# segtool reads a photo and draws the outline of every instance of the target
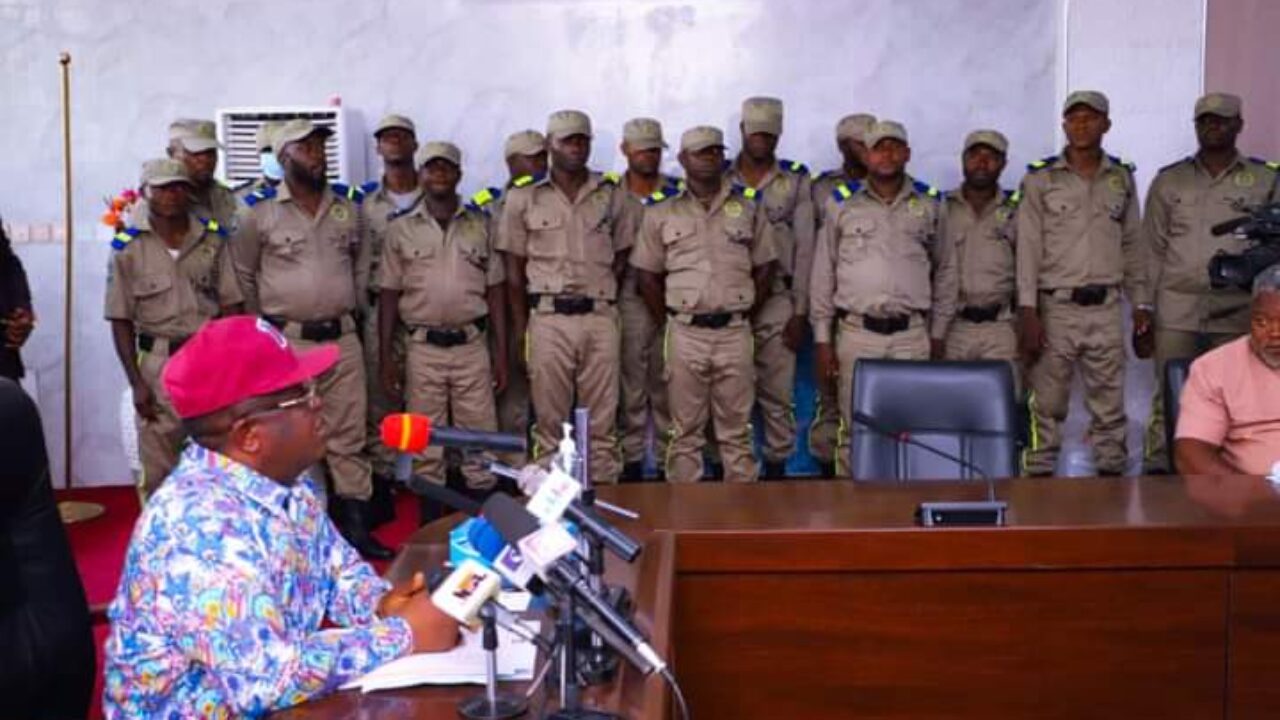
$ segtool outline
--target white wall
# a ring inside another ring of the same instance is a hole
[[[369,126],[386,111],[406,112],[418,121],[421,136],[457,140],[466,153],[466,189],[500,180],[500,142],[509,131],[543,125],[547,112],[566,105],[586,108],[597,122],[596,167],[621,168],[615,149],[624,119],[649,113],[664,120],[671,142],[688,125],[707,122],[734,127],[741,97],[775,93],[788,103],[782,154],[821,168],[836,164],[832,126],[844,112],[867,110],[903,120],[913,136],[913,173],[942,186],[958,181],[957,147],[965,132],[977,126],[998,126],[1012,137],[1010,184],[1024,162],[1055,150],[1058,106],[1065,84],[1096,84],[1113,95],[1116,147],[1150,169],[1176,148],[1174,139],[1138,129],[1189,108],[1199,84],[1200,22],[1203,0],[1125,2],[1124,18],[1107,2],[1066,0],[807,0],[790,4],[760,0],[458,0],[381,2],[202,0],[4,0],[0,5],[0,146],[8,170],[0,180],[0,211],[11,225],[57,224],[61,216],[57,52],[72,53],[76,229],[75,484],[119,483],[127,478],[116,421],[118,396],[123,384],[100,313],[107,249],[94,223],[104,197],[133,182],[140,161],[161,151],[166,123],[178,115],[210,116],[215,108],[264,104],[322,104],[335,94]],[[41,323],[25,354],[35,371],[56,473],[61,476],[61,249],[49,244],[20,247],[33,279]],[[1195,88],[1184,87],[1189,57]]]

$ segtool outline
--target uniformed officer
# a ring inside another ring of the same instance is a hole
[[[589,470],[593,482],[615,483],[620,470],[615,435],[618,405],[619,338],[616,302],[619,278],[638,220],[616,175],[591,172],[587,166],[591,145],[591,124],[587,115],[574,109],[554,112],[548,122],[551,162],[550,173],[508,193],[500,224],[498,248],[507,253],[507,279],[517,338],[528,328],[527,358],[535,417],[533,456],[535,460],[554,452],[575,404],[588,408],[591,416]]]
[[[1143,226],[1144,243],[1151,253],[1150,276],[1154,292],[1155,320],[1154,343],[1156,386],[1146,438],[1144,465],[1145,474],[1164,473],[1170,469],[1167,457],[1161,391],[1165,366],[1170,360],[1193,358],[1249,331],[1250,291],[1237,287],[1211,288],[1206,268],[1216,252],[1239,253],[1247,247],[1246,241],[1230,234],[1215,236],[1208,231],[1214,225],[1241,215],[1248,209],[1277,200],[1277,164],[1240,155],[1235,144],[1243,125],[1241,98],[1234,95],[1213,92],[1200,98],[1194,106],[1194,122],[1199,151],[1158,171],[1147,195]]]
[[[836,186],[842,183],[862,183],[866,176],[866,158],[865,133],[877,120],[872,114],[856,113],[844,117],[838,122],[835,130],[837,147],[843,159],[842,166],[816,175],[811,183],[817,226],[821,225],[827,198],[831,198]],[[835,395],[835,383],[817,382],[818,400],[809,432],[809,451],[818,463],[822,477],[833,477],[836,471],[835,461],[840,421],[839,403]]]
[[[504,144],[504,157],[508,170],[508,181],[501,187],[483,188],[472,195],[471,202],[489,213],[494,242],[505,204],[505,193],[514,187],[522,187],[531,183],[535,177],[545,176],[547,169],[547,149],[545,135],[535,130],[527,129],[510,134]],[[508,375],[505,387],[496,393],[498,428],[503,432],[528,436],[530,428],[530,400],[528,376],[523,369],[523,344],[515,333],[513,313],[506,313],[507,359]],[[525,457],[510,452],[499,456],[502,461],[513,466],[523,464]],[[496,333],[490,333],[490,350],[496,352]],[[505,254],[495,249],[497,261],[505,266]]]
[[[1010,362],[1016,383],[1018,376],[1014,307],[1016,288],[1016,210],[1020,198],[1016,192],[1000,189],[999,178],[1006,164],[1008,141],[1002,133],[988,129],[971,132],[965,139],[961,159],[964,180],[960,187],[946,194],[944,205],[946,215],[945,230],[956,257],[959,293],[956,317],[947,333],[944,357],[948,360],[1004,360]]]
[[[272,135],[280,126],[282,122],[273,120],[264,122],[258,126],[255,132],[255,145],[259,154],[260,177],[255,180],[247,182],[234,191],[237,200],[242,203],[245,197],[257,190],[267,187],[276,187],[283,177],[283,169],[272,148]]]
[[[648,450],[646,440],[651,412],[657,457],[665,458],[669,439],[670,419],[662,367],[661,330],[666,321],[656,324],[637,289],[634,269],[629,265],[624,271],[619,301],[621,321],[621,394],[620,425],[624,467],[621,478],[625,482],[643,481],[643,465]],[[624,124],[621,151],[629,164],[622,183],[630,200],[642,208],[644,200],[676,192],[680,181],[660,172],[663,150],[667,147],[659,120],[641,117],[629,120]],[[665,474],[660,466],[658,479],[662,480]]]
[[[755,189],[773,228],[778,264],[770,293],[751,323],[755,341],[756,392],[763,428],[763,477],[785,478],[787,460],[794,449],[796,433],[793,401],[796,353],[808,333],[808,291],[816,226],[809,169],[798,161],[777,159],[776,149],[782,134],[783,102],[772,97],[752,97],[743,101],[741,124],[742,148],[729,170],[729,181]]]
[[[234,192],[215,179],[220,145],[216,138],[216,127],[212,121],[193,119],[177,119],[170,124],[168,153],[170,157],[183,163],[186,167],[194,185],[192,193],[192,209],[199,215],[210,218],[227,228],[233,228],[239,206]]]
[[[369,227],[360,261],[366,265],[369,284],[362,320],[368,402],[366,452],[371,462],[375,488],[374,523],[394,517],[389,490],[394,474],[395,453],[381,442],[379,427],[387,413],[397,412],[403,405],[403,394],[386,394],[380,380],[379,283],[381,263],[391,215],[411,208],[421,196],[414,156],[418,146],[414,122],[403,115],[389,114],[380,120],[373,132],[377,152],[383,163],[382,181],[372,181],[360,186],[365,195],[363,206]],[[392,355],[398,368],[404,363],[405,347],[402,333],[393,333]]]
[[[686,130],[681,139],[679,160],[685,171],[685,187],[668,196],[650,199],[630,262],[637,270],[639,288],[656,324],[667,318],[664,343],[672,433],[665,474],[672,482],[696,482],[702,478],[706,425],[712,423],[728,481],[751,482],[759,478],[759,468],[752,451],[750,419],[756,384],[752,348],[751,314],[766,302],[777,256],[772,236],[776,226],[770,222],[761,195],[750,187],[730,182],[724,173],[724,135],[717,127],[699,126]]]
[[[1108,98],[1098,91],[1073,91],[1063,105],[1063,129],[1068,141],[1063,153],[1032,163],[1023,181],[1017,221],[1017,278],[1021,351],[1029,367],[1028,377],[1031,442],[1024,469],[1035,476],[1054,473],[1061,441],[1061,427],[1067,416],[1072,373],[1079,365],[1085,389],[1085,404],[1093,418],[1089,430],[1098,474],[1122,475],[1127,462],[1123,382],[1125,355],[1120,287],[1133,305],[1133,328],[1139,336],[1151,331],[1151,307],[1132,165],[1104,153],[1101,140],[1110,127]]]
[[[381,381],[388,396],[399,396],[403,378],[409,412],[426,415],[436,425],[491,431],[498,429],[493,391],[505,385],[507,372],[506,302],[503,267],[492,251],[489,215],[475,203],[462,204],[455,190],[461,177],[461,151],[449,142],[426,142],[416,155],[423,192],[417,204],[397,214],[389,226],[380,277],[379,328],[381,339]],[[431,447],[419,458],[415,473],[440,486],[446,482],[443,448]],[[488,489],[494,481],[480,455],[465,462],[462,475],[471,489]],[[404,372],[390,347],[402,320],[409,327],[410,337]],[[425,502],[424,523],[451,510]],[[486,335],[491,331],[496,339],[492,363]]]
[[[301,348],[334,342],[342,349],[338,365],[319,380],[318,389],[324,401],[324,419],[327,430],[326,463],[336,492],[331,504],[338,530],[366,557],[389,560],[393,553],[369,534],[368,502],[372,491],[370,465],[362,455],[366,437],[366,396],[365,371],[356,315],[368,279],[361,276],[358,257],[366,230],[360,189],[327,182],[325,141],[332,131],[302,118],[286,122],[274,135],[275,149],[285,171],[284,181],[276,188],[259,190],[246,198],[246,207],[232,241],[237,272],[250,310],[261,314]]]
[[[811,314],[815,337],[816,378],[837,385],[842,428],[850,427],[853,367],[858,358],[918,360],[940,357],[943,342],[955,311],[957,284],[954,250],[948,241],[940,192],[925,183],[914,179],[904,171],[911,155],[906,129],[896,121],[880,120],[866,133],[868,175],[865,183],[840,183],[827,201],[816,249],[811,290]],[[845,448],[848,432],[840,432],[839,447]]]
[[[184,432],[160,381],[161,370],[170,356],[209,318],[242,312],[243,300],[226,243],[226,228],[210,218],[198,216],[191,212],[190,191],[194,187],[185,165],[175,160],[161,159],[144,162],[140,184],[146,201],[146,213],[135,217],[137,224],[125,226],[113,237],[104,315],[110,321],[115,348],[132,390],[143,472],[139,490],[144,502],[176,465]]]

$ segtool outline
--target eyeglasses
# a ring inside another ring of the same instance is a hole
[[[238,419],[242,419],[282,411],[286,411],[290,409],[300,407],[310,410],[318,410],[321,406],[321,399],[314,383],[306,385],[306,392],[301,396],[282,401],[263,409],[250,411],[241,415]]]

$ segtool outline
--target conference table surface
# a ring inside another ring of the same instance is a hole
[[[1216,705],[1219,717],[1266,717],[1252,708],[1280,708],[1270,680],[1280,674],[1280,618],[1269,606],[1280,603],[1280,576],[1264,573],[1226,585],[1204,572],[1280,569],[1280,487],[1257,477],[1147,477],[1139,478],[1021,478],[979,482],[856,482],[845,480],[796,480],[758,483],[642,484],[599,488],[599,497],[640,513],[637,521],[604,516],[646,545],[634,566],[608,557],[606,578],[633,591],[637,623],[660,653],[670,656],[698,717],[766,717],[743,705],[730,714],[697,713],[696,707],[733,707],[735,695],[768,692],[761,685],[790,670],[822,673],[807,652],[852,652],[822,644],[829,634],[864,649],[884,638],[867,638],[865,624],[902,625],[893,641],[916,652],[930,643],[973,642],[929,625],[950,608],[976,606],[968,622],[1009,624],[1003,633],[1017,633],[1045,622],[1035,602],[1018,593],[1047,592],[1077,606],[1080,642],[1096,641],[1095,633],[1126,648],[1144,644],[1124,632],[1199,635],[1199,644],[1161,650],[1155,640],[1115,662],[1148,664],[1152,683],[1185,673],[1190,677],[1212,676],[1218,662],[1233,669],[1211,681],[1176,683],[1169,701],[1146,705],[1168,717],[1189,717]],[[366,694],[342,692],[279,714],[283,717],[456,717],[455,703],[478,692],[478,687],[424,687]],[[627,718],[670,718],[669,693],[660,680],[623,669],[612,683],[587,690],[587,704],[614,710]],[[923,528],[914,513],[921,502],[986,500],[990,497],[1008,503],[1007,527]],[[453,515],[417,530],[387,573],[392,580],[438,564],[446,557],[447,531],[461,519]],[[914,595],[906,617],[859,605],[864,618],[824,617],[824,600],[809,595],[828,591],[840,603],[872,603],[876,597],[897,603],[902,577],[923,585],[938,608]],[[904,717],[888,705],[918,702],[890,692],[876,706],[853,703],[833,714],[850,717]],[[1029,643],[1051,641],[1055,657],[1089,659],[1098,649],[1073,646],[1069,624],[1064,637],[1026,638]],[[1238,634],[1253,643],[1243,648],[1205,641],[1206,628],[1224,630],[1223,623],[1240,625]],[[1210,595],[1208,605],[1161,609],[1161,598]],[[1023,716],[1023,702],[1014,691],[996,716]],[[981,593],[1000,593],[999,616],[983,615]],[[948,667],[957,681],[986,686],[988,677]],[[1128,707],[1116,688],[1093,688],[1115,708]],[[757,640],[775,625],[794,626],[794,637]],[[1026,590],[1021,584],[1066,577],[1064,585]],[[865,672],[859,679],[884,695],[883,680]],[[828,696],[810,707],[831,716],[834,700]],[[1026,713],[1051,718],[1080,716],[1077,705],[1075,711]],[[781,701],[795,717],[809,715],[791,698]],[[880,645],[878,662],[893,664],[892,646]],[[967,717],[964,703],[939,716]],[[1114,604],[1114,610],[1093,607],[1098,594]],[[1002,647],[995,657],[1026,664]]]

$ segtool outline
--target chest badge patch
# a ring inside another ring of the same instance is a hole
[[[1256,181],[1254,174],[1247,170],[1241,170],[1234,175],[1233,182],[1238,187],[1245,188],[1252,187]]]
[[[330,207],[330,215],[336,220],[340,222],[344,222],[350,218],[350,211],[343,205],[336,204]]]
[[[743,207],[737,200],[731,200],[726,202],[723,209],[726,216],[733,218],[737,218],[741,216],[743,212]]]

